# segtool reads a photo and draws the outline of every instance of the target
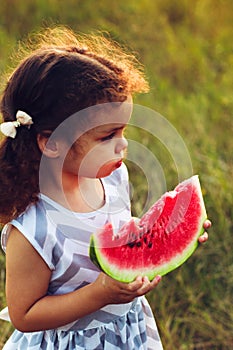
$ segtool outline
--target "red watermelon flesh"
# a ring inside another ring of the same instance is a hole
[[[196,175],[182,182],[172,191],[165,193],[137,222],[133,219],[123,225],[121,229],[115,234],[111,223],[106,224],[100,231],[92,235],[90,245],[90,257],[94,263],[100,267],[103,271],[115,279],[124,282],[132,282],[138,275],[147,276],[151,280],[157,275],[164,275],[181,265],[188,259],[198,246],[198,237],[204,232],[203,224],[207,217],[198,176]]]

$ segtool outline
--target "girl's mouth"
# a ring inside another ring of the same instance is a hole
[[[119,168],[122,164],[123,160],[119,160],[116,164],[116,167]]]

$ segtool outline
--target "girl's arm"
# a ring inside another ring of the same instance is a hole
[[[40,256],[25,237],[15,228],[13,228],[8,239],[6,253],[6,290],[8,306],[11,319],[15,327],[21,331],[26,332],[38,331],[48,329],[54,329],[74,321],[101,308],[107,304],[118,303],[126,303],[132,301],[135,297],[143,295],[153,289],[158,283],[161,278],[157,277],[150,283],[147,278],[138,277],[134,282],[127,284],[116,281],[106,275],[101,273],[95,282],[68,294],[53,296],[46,296],[51,275],[51,271]]]

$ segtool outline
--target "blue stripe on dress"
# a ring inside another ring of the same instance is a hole
[[[45,214],[45,210],[41,204],[41,203],[37,206],[37,210],[40,211],[42,211],[42,213],[37,212],[36,215],[35,235],[34,237],[42,249],[44,248],[44,244],[47,236],[47,219]]]

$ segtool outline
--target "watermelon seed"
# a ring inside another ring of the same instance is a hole
[[[131,248],[133,248],[135,244],[134,242],[130,242],[126,245],[129,246]]]
[[[145,237],[143,238],[145,245],[147,242],[147,237]]]
[[[136,244],[137,247],[140,247],[142,245],[140,241],[139,240]]]
[[[149,242],[148,244],[148,248],[151,248],[152,246],[152,242]]]

